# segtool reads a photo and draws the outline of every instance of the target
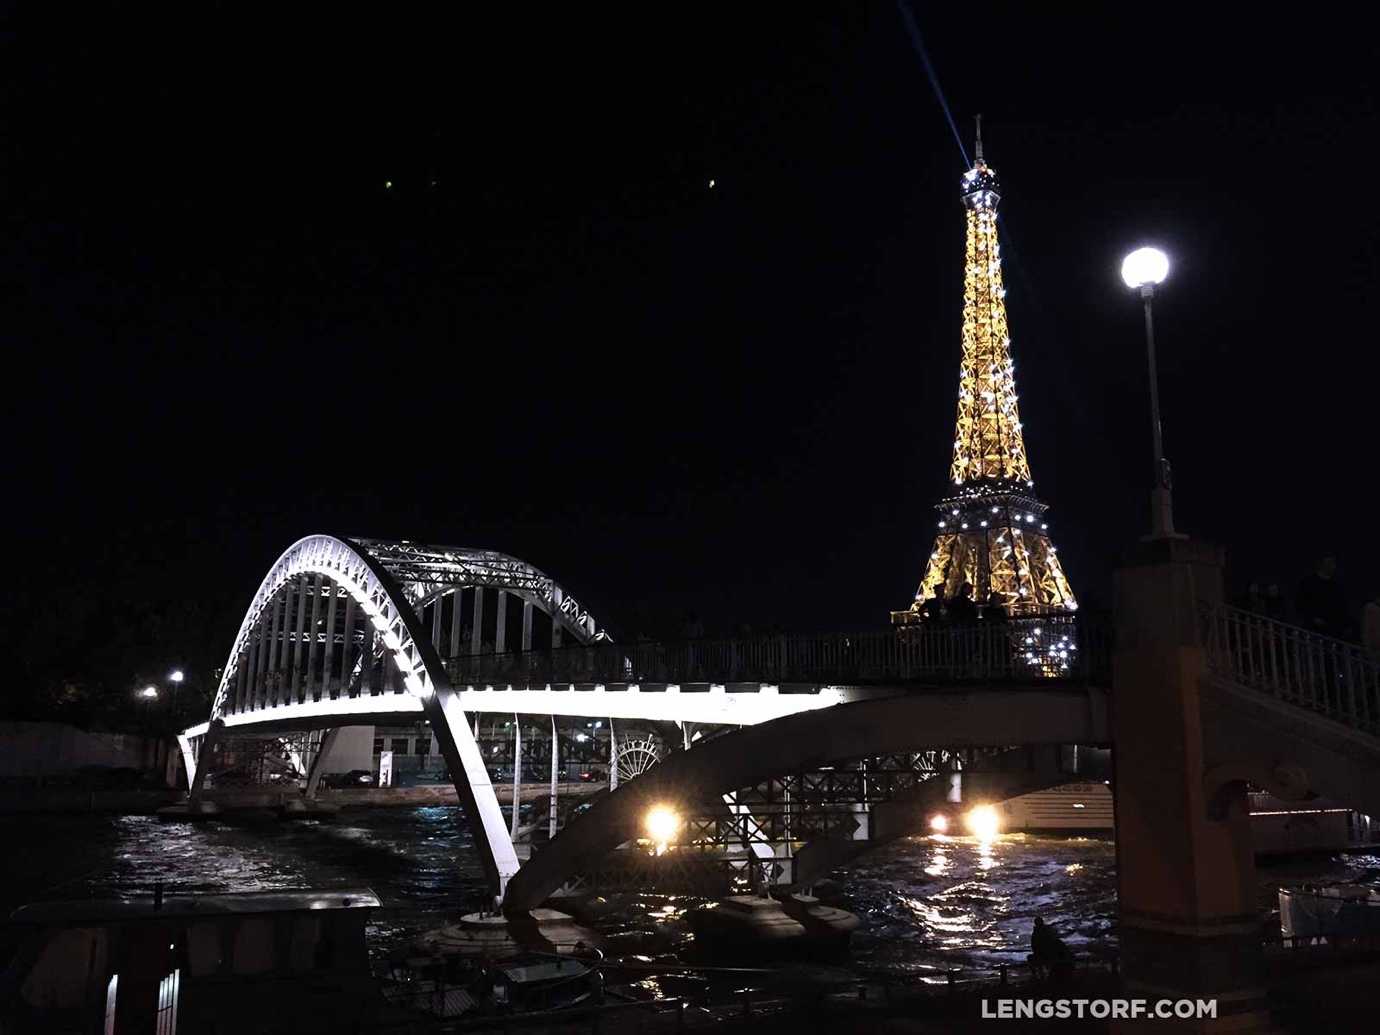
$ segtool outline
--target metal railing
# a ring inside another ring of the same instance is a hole
[[[640,684],[645,689],[661,685],[728,684],[864,685],[897,682],[1041,682],[1050,678],[1078,680],[1107,673],[1110,639],[1103,626],[1067,614],[963,626],[923,625],[885,631],[616,644],[609,642],[553,649],[457,656],[446,661],[449,674],[457,683],[473,685]]]
[[[1380,733],[1380,662],[1358,645],[1322,635],[1231,606],[1219,605],[1203,609],[1209,669],[1223,678],[1369,733]]]

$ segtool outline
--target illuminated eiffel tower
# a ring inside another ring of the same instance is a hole
[[[964,583],[971,583],[978,604],[997,593],[1012,616],[1068,612],[1078,607],[1048,534],[1045,504],[1035,496],[1019,415],[998,246],[997,211],[1000,198],[998,178],[984,160],[979,119],[974,166],[962,176],[962,199],[967,214],[962,342],[957,419],[949,495],[938,504],[938,533],[912,608],[892,614],[894,624],[903,625],[920,620],[919,604],[941,586],[946,600],[955,597]]]

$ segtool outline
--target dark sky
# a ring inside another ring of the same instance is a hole
[[[134,665],[219,664],[257,582],[284,546],[305,533],[327,531],[501,548],[546,568],[618,633],[674,631],[692,608],[713,632],[743,622],[808,630],[875,625],[910,599],[928,553],[951,447],[959,345],[963,161],[894,1],[860,5],[643,5],[625,10],[515,8],[511,20],[454,20],[454,6],[204,4],[21,8],[4,22],[4,163],[5,511],[14,524],[6,574],[24,679],[69,674],[120,685]],[[975,112],[985,114],[988,157],[1004,181],[1003,248],[1016,369],[1031,464],[1074,589],[1090,604],[1108,601],[1115,557],[1147,527],[1149,423],[1140,307],[1116,273],[1129,246],[1158,242],[1175,264],[1157,305],[1165,431],[1182,528],[1227,547],[1236,579],[1271,573],[1291,587],[1321,552],[1332,550],[1357,601],[1380,587],[1380,564],[1364,530],[1375,491],[1377,221],[1374,196],[1375,43],[1341,19],[1212,18],[1210,9],[1063,11],[1056,5],[922,5],[915,16],[966,144]],[[120,632],[132,616],[177,635]]]

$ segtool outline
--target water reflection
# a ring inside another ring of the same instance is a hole
[[[931,835],[930,841],[932,848],[929,862],[924,871],[928,876],[939,877],[947,873],[950,865],[948,854],[946,850],[949,838],[942,834]]]
[[[1034,915],[1042,915],[1080,952],[1113,951],[1112,928],[1115,911],[1114,850],[1111,842],[1092,839],[1039,838],[1018,833],[987,838],[930,836],[896,844],[863,859],[846,874],[837,874],[848,905],[865,920],[854,940],[854,964],[865,969],[943,980],[942,972],[954,966],[1000,964],[1025,958]]]
[[[371,946],[378,952],[407,945],[417,935],[484,899],[482,875],[455,807],[428,806],[411,809],[350,810],[332,822],[309,820],[287,823],[249,816],[197,824],[164,824],[150,817],[0,816],[0,837],[24,849],[10,854],[0,906],[6,913],[27,900],[147,893],[160,880],[169,893],[368,885],[385,904],[370,925]],[[864,857],[815,887],[822,900],[855,911],[864,923],[854,938],[854,967],[938,979],[949,968],[1019,961],[1027,954],[1033,917],[1042,915],[1077,952],[1095,954],[1114,950],[1115,889],[1113,844],[1096,838],[1063,839],[1010,833],[987,839],[937,834],[900,842]],[[627,959],[683,952],[690,938],[686,914],[702,902],[690,896],[640,894],[626,897],[597,925],[612,955]],[[1328,877],[1364,883],[1380,882],[1380,856],[1359,855],[1335,860],[1261,869],[1261,905],[1270,909],[1278,883]],[[648,976],[648,992],[665,988],[665,977]]]
[[[997,860],[993,852],[993,845],[996,839],[988,839],[984,838],[979,840],[978,847],[978,864],[981,869],[987,870],[999,865]]]

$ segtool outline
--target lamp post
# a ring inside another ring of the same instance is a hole
[[[176,723],[178,699],[178,692],[185,677],[184,671],[180,669],[175,669],[167,676],[172,686],[172,691],[170,705],[170,711],[173,715]]]
[[[1169,464],[1164,455],[1159,405],[1152,305],[1155,289],[1167,276],[1169,265],[1167,256],[1157,248],[1143,247],[1126,255],[1121,268],[1122,278],[1128,287],[1139,290],[1144,304],[1152,426],[1153,470],[1151,539],[1175,538],[1172,514],[1172,490]]]
[[[149,684],[137,691],[136,698],[143,702],[144,726],[145,733],[147,733],[150,723],[152,709],[160,694],[158,689],[155,685]]]

